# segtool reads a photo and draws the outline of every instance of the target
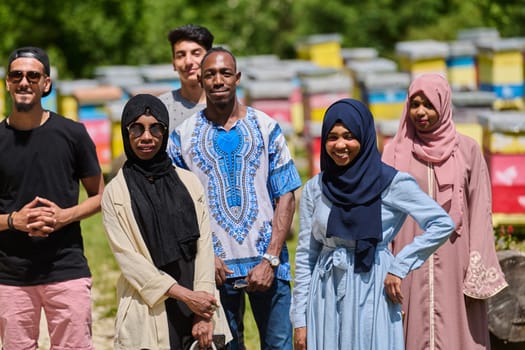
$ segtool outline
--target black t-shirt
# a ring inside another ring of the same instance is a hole
[[[78,204],[80,179],[100,174],[101,170],[97,158],[95,146],[83,124],[67,119],[50,111],[50,118],[40,127],[27,131],[15,130],[4,121],[0,123],[0,213],[7,213],[18,210],[38,196],[51,200],[63,209]],[[62,281],[91,276],[83,250],[83,244],[79,222],[75,222],[44,238],[30,237],[24,232],[8,230],[0,232],[0,284],[15,285],[32,285]]]

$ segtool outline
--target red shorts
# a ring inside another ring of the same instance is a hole
[[[19,350],[38,349],[38,344],[41,310],[44,310],[47,321],[51,348],[56,350],[71,349],[93,349],[91,323],[91,278],[82,278],[62,282],[30,286],[18,286],[0,285],[0,336],[3,342],[3,349]]]

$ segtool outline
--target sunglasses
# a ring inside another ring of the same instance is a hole
[[[141,123],[133,123],[127,126],[130,137],[137,138],[143,135],[146,130],[148,130],[150,134],[154,137],[159,138],[164,135],[167,130],[167,126],[162,123],[155,123],[147,128]]]
[[[7,76],[7,80],[11,83],[20,83],[25,76],[27,80],[30,83],[35,84],[39,82],[42,76],[46,75],[37,71],[29,71],[25,72],[23,71],[15,70],[13,71],[8,72]]]

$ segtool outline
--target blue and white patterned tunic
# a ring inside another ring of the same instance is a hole
[[[285,138],[277,122],[261,111],[248,107],[246,116],[236,121],[234,125],[229,131],[207,119],[202,111],[194,115],[180,125],[170,136],[168,144],[168,153],[176,166],[191,170],[199,177],[206,191],[210,214],[215,254],[223,260],[234,273],[226,277],[243,277],[259,263],[269,244],[271,238],[275,199],[301,186],[301,180],[287,147]],[[281,263],[276,272],[276,277],[285,280],[291,280],[288,252],[285,244],[280,257]]]

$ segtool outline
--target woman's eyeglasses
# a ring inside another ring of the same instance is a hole
[[[139,123],[133,123],[127,126],[130,137],[137,138],[143,135],[146,130],[148,130],[150,134],[154,137],[159,138],[164,135],[167,130],[167,126],[162,123],[155,123],[146,128],[143,124]]]
[[[18,70],[13,70],[15,71],[9,71],[7,75],[7,80],[11,83],[20,83],[25,76],[27,80],[30,83],[35,84],[39,82],[41,78],[41,77],[45,75],[37,71],[28,71],[26,72]]]

